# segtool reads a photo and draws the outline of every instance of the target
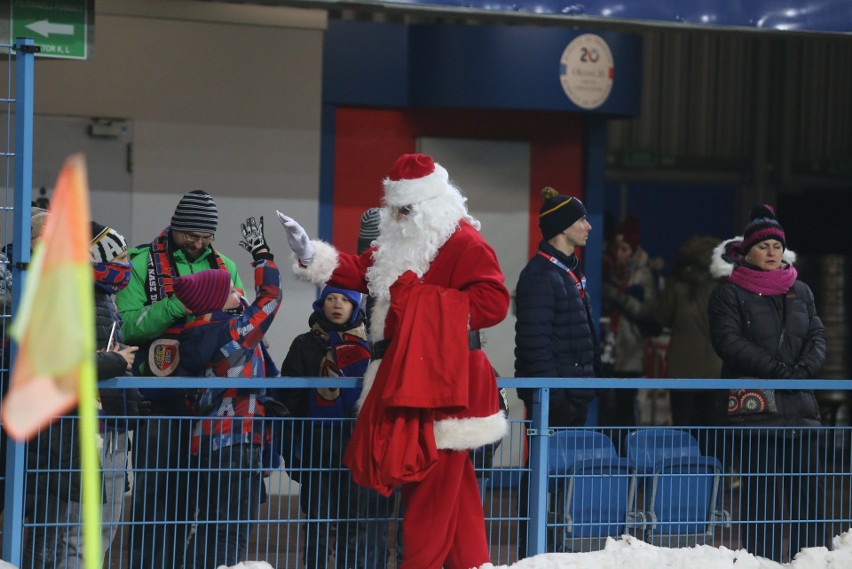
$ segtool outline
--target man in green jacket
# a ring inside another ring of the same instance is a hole
[[[176,277],[216,268],[230,271],[233,285],[242,294],[243,286],[234,262],[211,247],[218,224],[218,210],[212,197],[204,191],[195,190],[183,195],[169,224],[151,244],[128,251],[132,268],[131,282],[116,297],[124,338],[128,344],[140,346],[133,369],[140,375],[170,376],[180,371],[176,335],[166,333],[170,328],[193,318],[174,294],[173,282]],[[135,476],[132,514],[134,522],[131,537],[130,567],[134,569],[177,568],[183,564],[185,546],[195,511],[194,492],[187,474],[191,420],[176,418],[188,415],[184,391],[177,389],[142,389],[142,396],[150,403],[151,415],[177,417],[169,420],[140,420],[134,439]]]

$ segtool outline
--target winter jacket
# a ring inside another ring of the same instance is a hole
[[[98,350],[105,350],[108,346],[110,335],[113,331],[113,323],[117,323],[113,338],[114,342],[121,344],[123,340],[121,333],[121,322],[118,315],[113,296],[102,291],[95,287],[95,318],[96,346]],[[102,409],[101,416],[131,417],[139,414],[139,407],[140,395],[137,388],[128,389],[107,389],[99,390]],[[96,372],[98,381],[127,375],[127,365],[125,359],[117,352],[97,351],[96,356]],[[120,421],[109,422],[108,426],[121,430],[125,430],[125,421]]]
[[[293,341],[281,366],[281,375],[285,377],[319,377],[323,375],[321,367],[330,349],[329,343],[313,330],[317,323],[324,330],[341,331],[365,325],[365,314],[360,310],[353,324],[347,323],[341,326],[336,326],[315,312],[310,315],[309,322],[312,331],[298,335]],[[356,415],[355,406],[361,391],[360,388],[341,389],[339,398],[329,402],[320,395],[316,388],[307,388],[303,389],[279,389],[277,398],[283,402],[295,417],[327,418],[350,418]]]
[[[148,297],[148,266],[150,245],[128,249],[132,272],[130,283],[116,295],[116,302],[123,322],[122,330],[125,341],[130,344],[139,346],[134,367],[136,373],[142,375],[149,373],[147,366],[148,343],[162,336],[169,327],[179,322],[192,320],[179,300],[174,295],[152,303]],[[206,248],[194,262],[190,262],[181,250],[172,250],[170,257],[177,276],[195,273],[213,268],[218,266],[210,248]],[[156,405],[156,412],[165,412],[161,404],[173,407],[175,413],[182,414],[182,402],[171,401],[176,394],[175,390],[147,388],[140,390],[145,398],[150,401],[160,401]],[[243,285],[234,262],[223,255],[218,255],[232,276],[234,287],[243,291]]]
[[[616,346],[614,368],[616,374],[620,372],[635,375],[640,375],[644,373],[644,354],[645,339],[639,325],[628,318],[613,317],[617,322],[614,332],[616,337]],[[621,292],[637,303],[643,304],[652,302],[656,297],[656,286],[653,274],[649,266],[648,254],[640,248],[628,259],[626,266],[628,277],[622,288]]]
[[[824,327],[816,312],[813,294],[808,286],[797,280],[785,295],[768,296],[752,293],[728,281],[722,281],[710,297],[709,310],[712,344],[723,362],[722,378],[748,377],[774,379],[791,377],[791,370],[795,365],[803,378],[817,378],[825,360],[826,346]],[[754,414],[728,417],[726,412],[727,398],[717,402],[717,412],[730,422],[760,425],[781,425],[794,426],[819,425],[819,410],[814,394],[809,390],[775,390],[778,414]],[[722,257],[720,248],[714,259],[714,274],[724,276],[719,271]],[[791,251],[785,251],[785,260],[795,258]]]
[[[173,324],[186,316],[184,305],[174,296],[153,303],[149,302],[147,282],[148,276],[148,261],[150,245],[128,249],[128,255],[133,268],[131,282],[116,297],[116,302],[123,321],[122,331],[126,342],[134,345],[150,341],[159,337]],[[217,267],[209,247],[193,262],[189,261],[181,250],[172,251],[173,266],[178,276],[195,273]],[[231,274],[235,288],[243,291],[243,284],[238,274],[236,264],[226,256],[218,254]]]
[[[239,315],[219,311],[202,317],[187,325],[179,335],[180,366],[187,374],[235,378],[246,377],[270,377],[279,375],[263,344],[263,338],[280,307],[282,296],[280,273],[272,259],[254,261],[256,300]],[[191,448],[192,454],[198,454],[199,450],[214,451],[233,444],[267,442],[269,437],[260,422],[239,420],[267,416],[263,401],[267,399],[265,389],[201,389],[197,402],[197,413],[218,419],[199,421],[193,430]]]
[[[598,355],[597,340],[588,303],[588,296],[584,299],[576,281],[565,270],[537,253],[521,272],[516,289],[516,322],[515,377],[572,378],[595,378]],[[562,389],[551,391],[550,403],[551,425],[575,424],[577,412],[584,412],[585,404],[596,395],[593,389]],[[543,240],[539,246],[540,250],[570,268],[579,281],[584,278],[576,267],[578,261],[574,255],[567,256]],[[532,402],[532,389],[518,389],[519,396],[530,409]]]

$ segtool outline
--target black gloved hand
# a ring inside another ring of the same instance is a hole
[[[784,379],[791,379],[793,372],[792,368],[783,362],[778,362],[774,370],[773,374],[775,378]]]
[[[243,248],[255,256],[264,249],[269,250],[268,246],[264,236],[263,225],[263,217],[262,215],[257,223],[254,217],[247,218],[246,222],[241,224],[241,229],[244,239],[238,243]]]
[[[791,368],[791,379],[810,379],[810,374],[808,370],[804,367],[798,364],[797,364]]]

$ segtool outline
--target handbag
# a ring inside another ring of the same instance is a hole
[[[774,389],[731,389],[728,393],[728,399],[727,412],[728,416],[737,416],[761,414],[778,414],[778,408]],[[782,302],[781,332],[776,350],[776,356],[781,348],[785,337],[786,313],[786,302]],[[735,289],[739,301],[738,304],[742,312],[742,302],[739,298],[739,292]],[[744,376],[740,379],[755,379],[752,377]]]
[[[737,416],[759,414],[774,414],[778,412],[778,408],[774,389],[730,389],[728,395],[727,415],[732,416]]]

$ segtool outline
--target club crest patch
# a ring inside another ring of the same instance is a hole
[[[177,367],[180,359],[179,354],[179,348],[180,342],[175,339],[158,339],[153,342],[150,347],[148,357],[148,365],[152,374],[159,377],[163,377],[171,375]]]

